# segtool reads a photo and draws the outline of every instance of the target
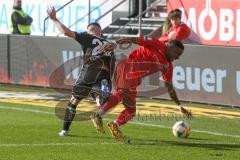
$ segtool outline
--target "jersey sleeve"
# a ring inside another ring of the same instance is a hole
[[[161,41],[160,43],[158,39],[147,36],[145,36],[141,35],[140,38],[140,46],[143,46],[147,48],[158,48],[163,45]]]
[[[87,44],[88,38],[87,33],[85,32],[79,33],[75,32],[75,40],[82,45],[86,46],[85,45]]]
[[[165,34],[162,35],[159,40],[164,42],[168,42],[170,40],[168,35],[169,33],[169,29],[166,33],[165,31]]]
[[[183,24],[181,26],[177,28],[176,33],[173,37],[172,39],[176,39],[177,40],[182,41],[189,37],[190,33],[190,29],[187,25]]]
[[[146,36],[141,35],[140,38],[140,46],[148,46],[152,45],[153,38]]]
[[[164,81],[171,82],[172,81],[173,71],[173,66],[171,62],[169,65],[169,68],[165,71],[162,72],[162,76]]]

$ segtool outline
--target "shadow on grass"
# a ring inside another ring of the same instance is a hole
[[[98,134],[98,136],[91,136],[93,135],[88,136],[78,135],[71,134],[67,136],[70,137],[76,138],[87,139],[99,139],[112,140],[113,138],[108,135],[102,134],[104,135]]]
[[[217,150],[227,150],[240,149],[240,143],[236,143],[220,142],[213,142],[199,141],[195,142],[187,141],[172,141],[148,140],[132,139],[131,141],[131,145],[151,145],[162,146],[167,144],[168,145],[178,146],[185,147],[192,147],[203,148],[207,148]],[[196,140],[205,140],[203,139],[197,139],[197,137]],[[192,138],[190,139],[196,139],[194,138]]]
[[[186,147],[194,147],[205,148],[209,148],[217,150],[225,150],[240,149],[240,144],[234,143],[218,142],[186,142],[170,141],[163,141],[163,143],[174,145]]]

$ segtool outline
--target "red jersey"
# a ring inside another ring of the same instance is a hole
[[[129,61],[134,61],[137,65],[132,69],[135,71],[139,70],[139,71],[141,75],[140,77],[144,77],[159,71],[162,71],[163,79],[163,80],[168,81],[172,81],[173,66],[172,63],[167,60],[166,55],[166,44],[160,41],[159,40],[141,36],[140,39],[140,46],[138,49],[131,52],[129,57]]]
[[[174,39],[181,41],[182,41],[189,37],[191,32],[190,33],[190,28],[185,24],[183,23],[178,24],[180,25],[173,26],[164,34],[163,34],[159,40],[165,42],[167,42]]]
[[[131,90],[135,92],[136,91],[136,87],[140,85],[141,83],[141,79],[146,76],[150,75],[159,71],[162,71],[163,80],[166,81],[172,81],[173,67],[172,63],[167,60],[166,55],[166,47],[165,43],[160,41],[156,39],[144,38],[142,35],[140,38],[140,46],[138,49],[131,52],[128,58],[123,60],[119,62],[115,70],[115,88],[116,90],[120,88],[122,89],[126,89]]]
[[[145,38],[142,35],[140,38],[140,47],[136,50],[132,51],[127,59],[123,60],[118,64],[116,68],[115,77],[116,87],[119,88],[125,88],[127,89],[136,87],[140,85],[141,84],[141,80],[142,78],[162,70],[163,81],[172,81],[173,66],[172,63],[167,60],[166,55],[166,47],[165,43],[158,40],[157,39]]]

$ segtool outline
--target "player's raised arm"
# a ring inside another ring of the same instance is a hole
[[[105,52],[114,50],[117,46],[118,45],[130,43],[140,44],[140,38],[138,37],[132,37],[128,38],[125,38],[114,41],[109,42],[103,45],[98,51],[101,53],[101,52]]]
[[[169,95],[174,102],[178,105],[180,110],[182,114],[184,114],[187,118],[192,119],[192,115],[190,111],[186,110],[181,104],[179,100],[176,92],[173,86],[172,82],[167,82],[166,80],[165,85],[166,87]]]
[[[50,6],[47,12],[48,12],[50,18],[53,22],[56,28],[62,33],[66,36],[71,38],[75,38],[75,32],[72,31],[64,25],[57,19],[56,14],[55,8],[52,6]]]

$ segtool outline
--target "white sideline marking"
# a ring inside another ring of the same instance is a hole
[[[0,92],[0,97],[3,98],[29,98],[44,99],[56,99],[52,96],[54,95],[48,94],[41,94],[43,93],[39,94],[36,94],[22,93],[19,94],[19,93]],[[62,95],[63,94],[59,95],[62,96]]]
[[[191,132],[203,133],[213,135],[222,136],[229,137],[240,138],[240,135],[234,135],[228,134],[217,132],[208,131],[198,130],[191,130]],[[129,122],[129,124],[132,124],[145,126],[149,126],[161,128],[171,129],[171,127],[166,126],[162,125],[158,125],[146,123],[138,122]]]
[[[113,143],[103,142],[101,143],[54,143],[38,144],[0,144],[0,147],[34,147],[49,146],[61,146],[72,145],[70,146],[75,145],[109,145],[120,144],[118,143]]]
[[[11,110],[24,111],[28,112],[39,113],[51,115],[55,115],[55,113],[51,112],[44,111],[33,109],[22,108],[14,107],[8,107],[0,106],[0,109]],[[191,132],[202,133],[208,134],[211,135],[222,136],[227,137],[240,138],[240,135],[236,135],[228,134],[217,132],[208,131],[200,130],[191,130]],[[148,123],[136,122],[132,121],[134,122],[129,122],[129,124],[145,126],[157,127],[160,128],[170,129],[172,128],[167,126],[161,125],[152,124]],[[107,120],[113,120],[111,119],[104,119]]]
[[[207,145],[235,145],[240,147],[240,143],[236,143],[222,142],[196,142],[182,141],[183,142],[179,141],[170,141],[171,143],[176,144],[185,144],[183,143],[188,144],[192,144]],[[139,144],[161,144],[166,142],[161,142],[161,141],[159,142],[145,141],[142,143]]]
[[[0,109],[8,110],[12,110],[23,111],[37,113],[41,113],[45,114],[54,115],[54,113],[52,112],[50,112],[38,110],[25,108],[11,107],[6,107],[0,106]]]

